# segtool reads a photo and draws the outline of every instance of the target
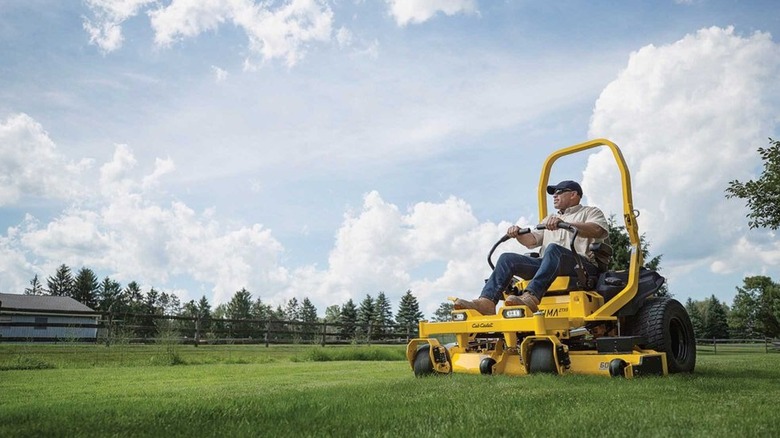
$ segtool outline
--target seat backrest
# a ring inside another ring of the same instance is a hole
[[[590,244],[589,249],[595,256],[597,268],[600,273],[606,272],[609,268],[610,263],[613,252],[612,247],[608,243],[604,242],[597,242]]]

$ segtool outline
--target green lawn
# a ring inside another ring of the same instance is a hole
[[[138,352],[132,361],[98,365],[63,360],[53,369],[0,371],[0,436],[435,436],[725,436],[778,436],[780,421],[775,413],[780,397],[780,354],[701,355],[695,375],[627,380],[588,376],[532,376],[522,377],[457,375],[417,379],[404,361],[307,361],[355,357],[389,359],[403,351],[403,347],[331,347],[323,349],[295,345],[291,347],[231,347],[232,362],[218,360],[225,352],[202,350],[190,358],[192,347],[175,349],[184,365],[145,365]],[[29,346],[25,353],[51,365],[52,347]],[[0,363],[18,361],[19,351],[0,347]],[[77,356],[96,355],[94,346]],[[161,348],[154,346],[145,348],[148,356]]]

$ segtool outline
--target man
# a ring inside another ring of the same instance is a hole
[[[532,312],[536,312],[541,299],[557,276],[574,276],[578,261],[570,249],[571,232],[558,227],[559,222],[567,222],[579,230],[575,245],[576,252],[582,256],[583,264],[589,275],[596,275],[598,271],[596,267],[595,257],[588,249],[591,243],[605,241],[608,236],[608,226],[603,212],[595,207],[581,205],[582,191],[581,186],[576,182],[567,180],[547,187],[547,193],[553,196],[553,204],[557,212],[547,216],[544,220],[545,230],[533,230],[529,233],[520,234],[521,228],[515,225],[511,226],[507,231],[508,236],[516,239],[529,249],[541,246],[541,258],[535,258],[524,255],[509,253],[502,254],[498,261],[495,269],[486,283],[479,298],[473,300],[455,299],[454,309],[474,309],[484,315],[493,315],[498,301],[503,298],[503,291],[509,286],[514,275],[531,280],[522,294],[509,296],[506,300],[506,305],[527,305]]]

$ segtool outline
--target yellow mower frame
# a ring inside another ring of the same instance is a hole
[[[536,313],[522,305],[498,307],[496,315],[484,316],[474,310],[454,310],[450,322],[419,322],[419,338],[411,340],[407,346],[406,356],[416,375],[460,373],[522,375],[539,372],[559,374],[576,373],[629,377],[644,375],[666,375],[670,372],[667,360],[667,352],[674,357],[672,372],[692,371],[691,356],[695,364],[695,345],[692,328],[686,311],[677,301],[666,298],[662,300],[639,296],[641,269],[643,262],[636,215],[633,205],[630,175],[624,158],[618,146],[607,139],[596,139],[555,151],[546,159],[539,180],[538,195],[540,223],[547,215],[547,188],[552,167],[558,158],[599,147],[606,147],[610,149],[619,169],[621,177],[624,222],[631,246],[630,267],[620,273],[624,281],[620,289],[607,298],[596,290],[577,290],[568,277],[558,277],[543,298]],[[647,347],[648,341],[642,336],[622,336],[621,324],[630,325],[635,333],[651,335],[653,343],[668,351],[657,351]],[[455,335],[455,344],[441,345],[436,335]],[[663,278],[653,272],[657,287],[663,283]],[[527,281],[520,281],[515,286],[522,291]]]

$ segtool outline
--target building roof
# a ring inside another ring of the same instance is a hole
[[[0,293],[0,308],[8,308],[32,310],[51,311],[93,312],[94,310],[70,297],[56,296],[39,296],[31,295],[9,294]]]

